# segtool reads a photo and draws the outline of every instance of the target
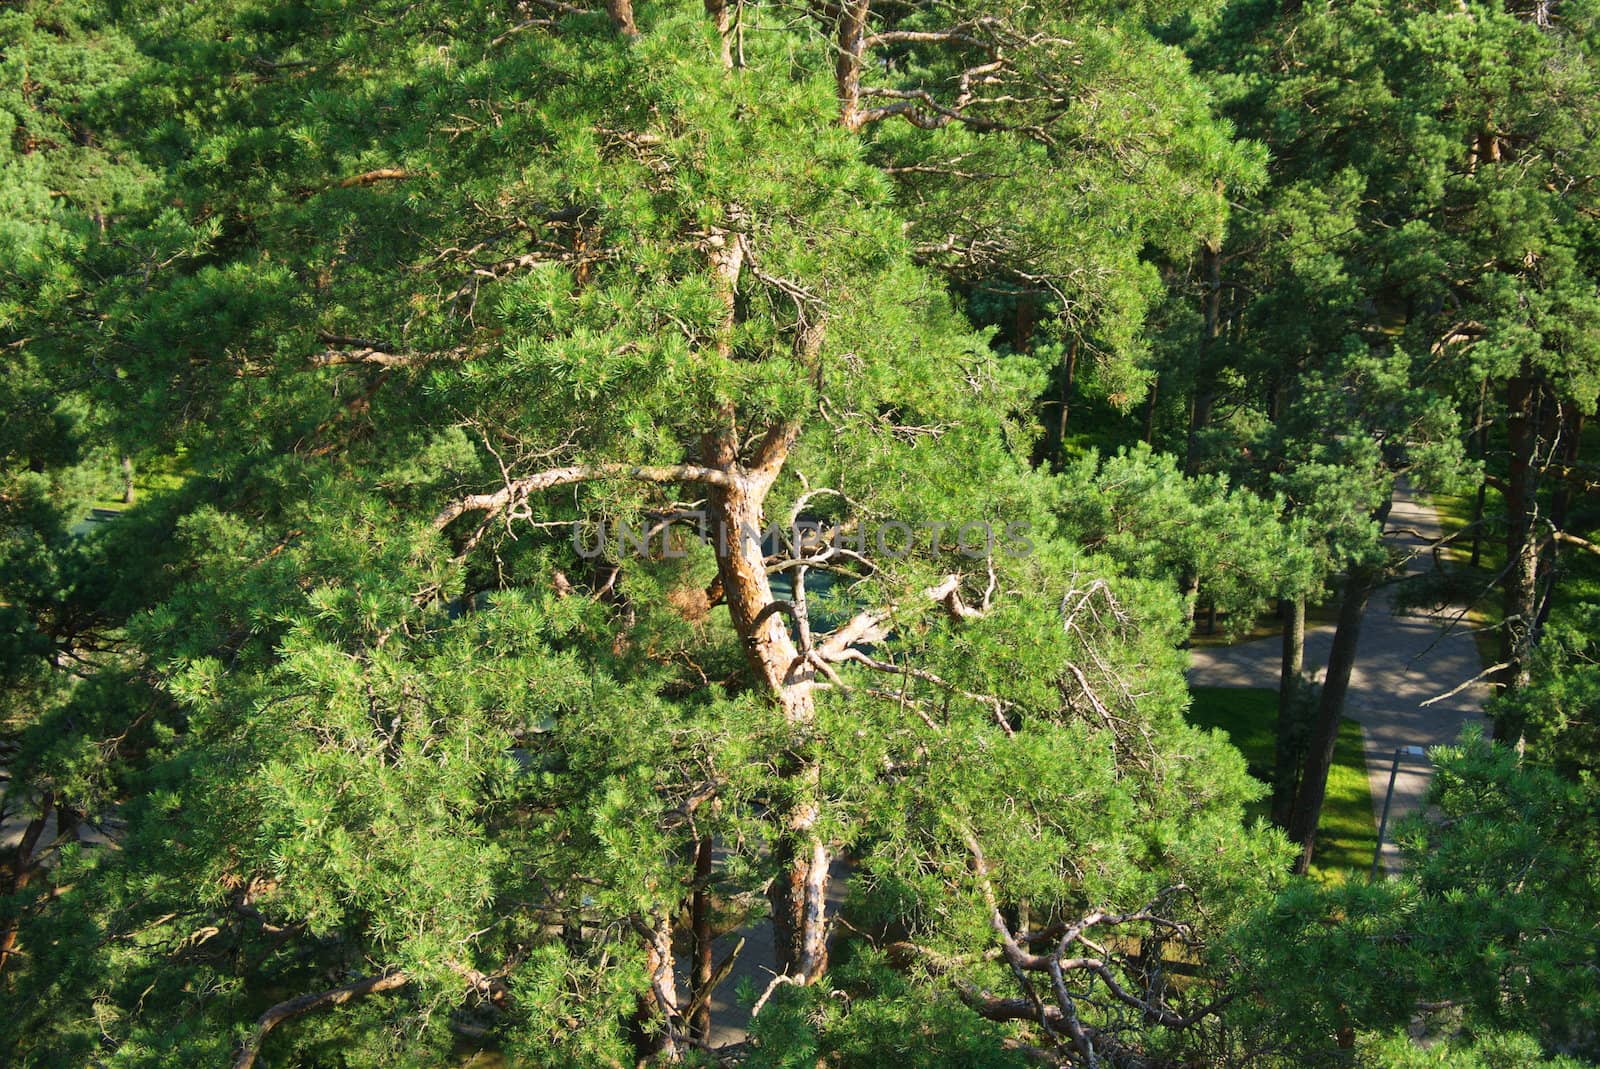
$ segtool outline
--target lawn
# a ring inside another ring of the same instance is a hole
[[[1490,587],[1503,567],[1505,556],[1502,525],[1485,523],[1480,540],[1480,559],[1476,569],[1470,564],[1472,543],[1471,535],[1462,535],[1444,548],[1444,556],[1455,568],[1458,602],[1472,601],[1464,621],[1474,629],[1473,636],[1482,663],[1487,667],[1500,659],[1500,635],[1498,629],[1503,613],[1497,592],[1491,592]],[[1434,493],[1423,498],[1437,510],[1442,530],[1446,536],[1458,534],[1471,523],[1476,504],[1476,491],[1468,491],[1461,494]],[[1500,491],[1490,488],[1486,491],[1485,515],[1491,517],[1503,515],[1505,507]]]
[[[1347,718],[1342,721],[1328,783],[1311,875],[1326,882],[1355,875],[1365,879],[1376,844],[1376,832],[1360,725]],[[1187,718],[1197,726],[1221,728],[1246,758],[1251,774],[1268,783],[1273,761],[1277,695],[1274,690],[1241,688],[1197,687],[1191,690],[1193,701]],[[1246,814],[1251,819],[1268,816],[1268,801],[1264,798]]]

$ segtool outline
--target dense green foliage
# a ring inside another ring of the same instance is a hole
[[[1437,758],[1442,822],[1408,829],[1409,870],[1377,885],[1291,878],[1291,843],[1259,816],[1270,773],[1189,708],[1183,644],[1202,603],[1242,631],[1275,603],[1319,601],[1333,576],[1357,609],[1389,563],[1380,533],[1397,475],[1446,486],[1473,474],[1468,438],[1485,402],[1527,425],[1508,439],[1508,559],[1533,561],[1507,606],[1551,586],[1557,547],[1583,547],[1570,475],[1544,459],[1600,394],[1593,144],[1596,25],[1585,3],[1546,9],[1031,4],[535,3],[28,0],[0,13],[0,403],[0,665],[7,774],[0,884],[0,1051],[18,1066],[595,1064],[1103,1066],[1484,1064],[1600,1058],[1595,984],[1600,818],[1583,754],[1600,721],[1581,596],[1539,626],[1509,611],[1507,693],[1498,706],[1529,752],[1472,739]],[[1094,450],[1068,450],[1070,412],[1100,420]],[[1414,1049],[1405,1030],[1422,1013],[1442,1045]],[[110,522],[85,523],[92,503],[127,502]],[[713,1028],[749,1023],[749,1042],[725,1046]]]

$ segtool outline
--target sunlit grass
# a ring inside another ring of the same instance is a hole
[[[1341,724],[1320,822],[1311,875],[1319,880],[1334,881],[1356,876],[1364,879],[1376,847],[1376,834],[1360,724],[1346,717]],[[1245,757],[1252,776],[1269,783],[1274,760],[1277,696],[1274,690],[1249,688],[1197,687],[1191,689],[1193,701],[1187,717],[1195,725],[1222,729]],[[1247,812],[1248,819],[1268,817],[1269,801],[1264,797]]]

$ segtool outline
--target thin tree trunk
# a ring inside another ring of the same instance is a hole
[[[1584,414],[1574,403],[1561,402],[1556,432],[1560,436],[1563,476],[1571,472],[1579,463]],[[1542,567],[1545,594],[1540,598],[1534,628],[1535,638],[1542,633],[1554,603],[1551,593],[1558,579],[1560,544],[1554,539],[1548,539],[1548,560]],[[1566,531],[1571,505],[1572,493],[1570,481],[1564,477],[1556,481],[1551,494],[1550,523],[1554,531]]]
[[[1472,521],[1472,534],[1470,565],[1475,568],[1480,565],[1483,521],[1485,512],[1487,488],[1486,474],[1478,483]],[[1478,461],[1486,464],[1488,452],[1488,429],[1485,419],[1486,404],[1489,382],[1486,376],[1481,386],[1477,412],[1476,446]]]
[[[1033,352],[1033,337],[1037,323],[1037,299],[1033,293],[1025,291],[1019,295],[1014,316],[1012,341],[1016,351],[1024,353]]]
[[[1501,638],[1501,660],[1506,666],[1497,677],[1506,694],[1527,684],[1529,677],[1528,660],[1535,632],[1539,547],[1536,535],[1537,509],[1535,465],[1538,433],[1535,421],[1536,383],[1525,364],[1521,373],[1507,381],[1509,463],[1506,499],[1507,518],[1506,543],[1508,569],[1503,589],[1503,624]],[[1519,744],[1525,726],[1519,718],[1507,715],[1495,723],[1495,737],[1514,745]]]
[[[692,971],[692,990],[698,1005],[688,1024],[692,1038],[702,1043],[709,1042],[712,1024],[710,1000],[705,993],[712,979],[714,964],[710,882],[713,871],[713,841],[709,835],[699,839],[696,845],[694,874],[695,886],[691,906],[694,959]]]
[[[1350,569],[1341,601],[1337,626],[1317,711],[1307,744],[1303,769],[1293,807],[1289,828],[1289,838],[1301,846],[1301,852],[1293,870],[1300,875],[1307,872],[1313,856],[1317,831],[1350,679],[1355,662],[1362,620],[1371,595],[1382,575],[1382,568],[1359,565]]]
[[[641,1033],[641,1053],[656,1063],[678,1063],[683,1055],[682,1021],[676,985],[675,962],[672,946],[672,926],[670,918],[658,915],[647,922],[636,918],[635,927],[645,942],[646,966],[650,981],[650,990],[639,1018],[644,1022],[653,1017],[660,1021],[662,1028],[658,1034]]]
[[[1568,473],[1578,465],[1581,458],[1581,437],[1585,420],[1583,411],[1575,404],[1568,402],[1561,402],[1558,430],[1561,436],[1561,461]],[[1571,506],[1572,492],[1570,479],[1563,478],[1556,481],[1551,496],[1551,522],[1556,530],[1565,530]]]
[[[1298,777],[1299,751],[1295,719],[1296,703],[1303,680],[1305,629],[1305,597],[1301,595],[1284,601],[1281,666],[1277,713],[1271,819],[1277,827],[1287,829],[1291,821]]]
[[[1210,364],[1210,355],[1220,329],[1221,292],[1220,269],[1220,239],[1214,239],[1201,244],[1200,253],[1201,270],[1205,288],[1202,303],[1204,324],[1197,346],[1194,385],[1190,400],[1184,471],[1188,475],[1196,475],[1200,466],[1200,433],[1210,424],[1215,400],[1215,376]],[[1181,591],[1185,600],[1184,612],[1188,627],[1193,630],[1200,580],[1193,573],[1185,573],[1180,581]]]
[[[1199,469],[1201,432],[1210,424],[1215,401],[1216,370],[1211,366],[1214,348],[1221,329],[1221,239],[1213,239],[1202,243],[1200,250],[1201,271],[1204,288],[1202,303],[1203,327],[1197,344],[1194,383],[1186,448],[1185,472],[1193,475]]]
[[[1064,461],[1065,441],[1069,425],[1070,406],[1075,382],[1075,375],[1078,352],[1078,340],[1073,338],[1063,356],[1063,378],[1060,399],[1059,417],[1056,430],[1057,456],[1059,460]]]
[[[792,739],[782,764],[790,787],[773,856],[780,870],[770,887],[776,958],[780,970],[810,984],[826,969],[826,894],[830,854],[819,833],[821,776],[810,738],[815,728],[815,668],[800,652],[781,612],[776,612],[761,540],[764,500],[784,466],[799,426],[793,423],[772,424],[759,439],[750,466],[741,465],[734,413],[730,404],[721,431],[704,437],[701,448],[707,464],[741,475],[729,485],[708,487],[707,509],[718,572],[730,618],[751,667],[771,695]],[[725,236],[717,264],[731,328],[734,316],[734,293],[744,260],[744,246],[737,237]],[[820,326],[798,342],[813,353],[822,342]],[[727,334],[718,343],[719,354],[728,355]]]
[[[134,504],[136,495],[133,460],[128,456],[123,456],[121,460],[121,471],[123,483],[123,489],[122,500],[124,504]]]
[[[1145,415],[1143,439],[1146,445],[1153,445],[1153,435],[1161,380],[1159,373],[1152,380],[1147,399]]]
[[[773,424],[759,437],[749,466],[742,465],[734,412],[730,402],[720,431],[704,436],[701,449],[706,464],[740,475],[727,485],[709,486],[706,500],[712,546],[728,612],[750,667],[769,693],[792,741],[781,761],[788,784],[786,807],[776,814],[782,830],[772,850],[779,872],[769,888],[776,960],[779,970],[809,984],[826,970],[826,895],[830,854],[819,833],[821,774],[810,738],[815,729],[815,668],[800,652],[781,612],[776,612],[761,540],[764,501],[785,463],[799,427],[795,423]],[[735,294],[746,251],[741,237],[717,233],[715,263],[726,313],[726,329],[716,344],[719,356],[731,356],[730,334],[736,317]],[[796,342],[800,349],[814,354],[823,340],[820,324]]]

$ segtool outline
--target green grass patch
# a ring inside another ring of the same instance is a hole
[[[180,489],[191,474],[185,457],[180,453],[146,459],[135,465],[133,482],[136,501]],[[124,501],[121,490],[123,477],[120,466],[109,463],[104,476],[105,495],[92,501],[92,507],[109,511],[122,511],[130,506]]]
[[[1365,878],[1376,847],[1376,833],[1361,730],[1357,722],[1346,717],[1341,723],[1322,813],[1311,875],[1327,882],[1353,877]],[[1269,784],[1274,760],[1277,696],[1274,690],[1248,688],[1194,687],[1188,719],[1197,726],[1222,729],[1246,759],[1251,775]],[[1265,797],[1247,811],[1247,819],[1267,818],[1269,802]]]
[[[1491,486],[1485,490],[1484,515],[1491,519],[1478,528],[1479,568],[1489,575],[1495,574],[1504,565],[1505,551],[1502,528],[1494,519],[1506,513],[1501,493]],[[1438,512],[1442,530],[1445,535],[1456,535],[1471,523],[1476,512],[1477,489],[1469,489],[1459,494],[1435,493],[1423,496],[1423,500],[1432,505]],[[1469,565],[1473,543],[1473,532],[1465,532],[1445,547],[1443,552],[1446,559],[1462,565]]]
[[[1478,529],[1479,564],[1475,567],[1471,564],[1473,543],[1471,531],[1461,535],[1443,548],[1444,558],[1455,568],[1461,601],[1473,599],[1466,616],[1466,623],[1475,629],[1473,636],[1481,662],[1486,666],[1498,662],[1500,638],[1497,628],[1503,616],[1498,592],[1484,592],[1504,566],[1506,552],[1501,525],[1492,520]],[[1442,531],[1445,536],[1457,535],[1471,524],[1476,510],[1476,489],[1459,494],[1436,493],[1423,498],[1438,511]],[[1485,493],[1484,515],[1492,518],[1503,515],[1505,509],[1502,494],[1490,486]]]

